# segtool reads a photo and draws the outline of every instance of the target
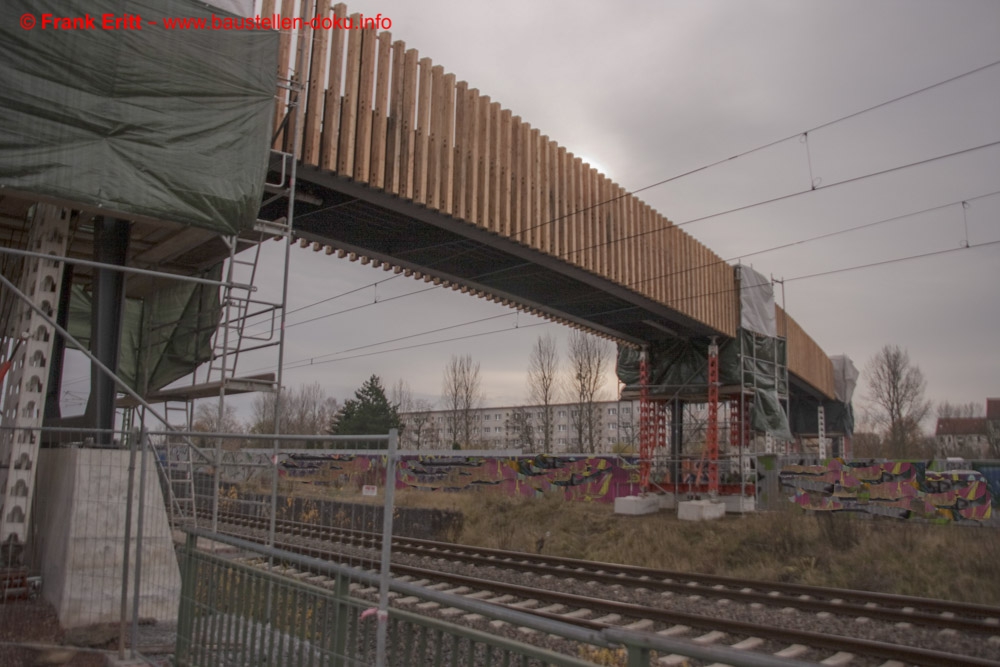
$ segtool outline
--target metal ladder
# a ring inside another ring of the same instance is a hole
[[[175,528],[181,525],[197,525],[197,508],[194,478],[194,462],[191,447],[185,443],[175,441],[175,436],[168,435],[164,446],[158,449],[156,458],[169,504],[169,514],[171,527]]]
[[[225,239],[230,251],[226,281],[229,285],[223,290],[222,319],[213,340],[213,352],[206,381],[234,378],[241,353],[278,345],[278,315],[281,305],[254,298],[253,294],[263,241],[268,237],[284,237],[291,232],[286,215],[273,220],[258,219],[252,232],[247,234],[254,236],[250,258],[243,257],[240,236],[232,236]],[[291,162],[295,157],[290,153],[271,150],[271,161],[279,175],[277,182],[265,182],[265,189],[270,196],[262,204],[262,209],[274,202],[291,196]],[[258,326],[262,327],[261,332],[253,333]]]

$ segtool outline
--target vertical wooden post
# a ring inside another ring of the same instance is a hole
[[[383,32],[378,35],[378,49],[374,107],[372,129],[372,141],[370,167],[368,181],[371,186],[381,189],[385,187],[387,131],[392,42],[390,32]]]
[[[372,108],[375,80],[377,33],[375,29],[363,29],[358,31],[362,34],[362,45],[361,52],[357,110],[357,129],[355,143],[355,150],[354,179],[360,182],[367,182],[370,175],[370,170],[372,143],[373,108]]]
[[[444,74],[443,66],[434,66],[431,70],[430,128],[429,132],[426,188],[427,194],[425,202],[430,209],[438,209],[441,194],[440,190],[442,153],[441,148],[445,113],[443,84]]]
[[[401,197],[413,199],[414,171],[414,154],[415,132],[414,128],[417,97],[418,51],[414,49],[408,49],[405,55],[403,86],[403,94],[400,124],[401,134],[399,156],[399,178],[400,182],[399,193]]]
[[[419,60],[416,123],[415,128],[413,184],[413,199],[416,203],[426,204],[428,199],[427,189],[428,175],[431,95],[432,61],[426,57]]]
[[[403,94],[405,73],[405,41],[395,41],[392,46],[392,55],[389,112],[387,123],[385,178],[385,190],[398,195],[401,191],[400,182],[399,155],[402,139]]]
[[[341,92],[345,59],[344,51],[345,39],[343,30],[332,30],[330,37],[330,48],[329,81],[325,95],[323,125],[320,153],[320,168],[332,171],[337,171],[339,150],[342,103]],[[342,19],[346,17],[346,4],[338,3],[333,8],[334,15]]]
[[[338,161],[337,172],[344,176],[353,177],[354,173],[355,151],[359,102],[359,95],[362,37],[364,31],[358,30],[351,30],[348,36],[344,97],[341,115],[340,140],[338,151]],[[351,22],[360,21],[360,14],[351,14]]]
[[[489,172],[490,154],[490,134],[491,126],[489,112],[492,98],[484,95],[479,97],[474,112],[478,116],[477,139],[477,186],[476,221],[480,227],[489,227],[489,211],[490,201],[489,196],[490,176]]]
[[[499,166],[499,187],[498,191],[499,203],[499,233],[509,238],[513,235],[511,214],[512,204],[511,148],[512,142],[511,134],[512,130],[512,112],[508,109],[503,109],[500,113],[499,152],[498,156]]]
[[[466,81],[461,81],[456,84],[455,95],[455,132],[453,153],[454,157],[454,182],[452,202],[452,215],[458,218],[464,218],[464,209],[467,167],[465,152],[467,148],[468,119],[466,111],[467,107],[466,103],[468,92],[468,85]]]
[[[455,174],[455,152],[454,148],[456,127],[456,93],[455,74],[444,74],[442,104],[443,111],[442,122],[442,133],[440,150],[441,154],[441,167],[439,205],[443,213],[450,214],[454,212],[453,206]]]
[[[329,62],[328,51],[329,38],[328,31],[312,30],[313,40],[305,122],[302,158],[306,164],[319,166],[320,162],[322,121],[324,113],[325,89]],[[317,8],[317,16],[322,17],[330,14],[331,0],[319,0]]]

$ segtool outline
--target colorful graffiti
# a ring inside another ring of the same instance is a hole
[[[534,496],[561,491],[567,500],[611,502],[618,496],[633,495],[638,492],[638,461],[614,456],[596,456],[576,457],[539,455],[507,458],[451,456],[404,456],[398,463],[396,486],[398,490],[406,488],[450,492],[489,487],[510,496]],[[279,460],[279,474],[286,480],[325,485],[341,488],[369,483],[384,475],[385,456],[317,455],[286,454]]]
[[[781,486],[790,492],[790,500],[804,509],[818,511],[849,511],[896,518],[954,521],[986,521],[992,517],[992,496],[987,480],[981,472],[974,470],[930,471],[924,462],[871,462],[831,459],[815,465],[792,464],[782,467],[779,476]]]

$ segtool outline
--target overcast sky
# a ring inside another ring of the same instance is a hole
[[[915,214],[859,231],[746,258],[759,272],[786,280],[783,298],[789,311],[829,354],[847,353],[861,369],[883,344],[899,344],[925,373],[930,399],[969,402],[1000,394],[1000,244],[812,278],[811,274],[1000,240],[1000,193],[1000,161],[1000,146],[988,147],[867,178],[860,177],[1000,141],[1000,64],[841,122],[837,119],[1000,61],[1000,1],[908,0],[629,2],[413,2],[409,0],[354,0],[348,11],[390,17],[392,34],[533,125],[632,191],[788,137],[788,141],[641,193],[640,197],[677,224],[795,193],[803,194],[689,224],[684,228],[728,260],[803,239],[911,213]],[[487,405],[522,403],[529,352],[537,336],[549,331],[564,340],[566,330],[492,304],[442,288],[298,325],[303,320],[374,302],[376,288],[371,288],[289,315],[286,361],[296,362],[433,329],[498,316],[486,322],[316,361],[503,329],[504,333],[285,370],[286,386],[316,382],[343,401],[373,372],[389,385],[403,378],[418,397],[438,401],[443,370],[452,354],[471,354],[481,365]],[[295,247],[293,254],[289,307],[295,308],[388,278],[393,275]],[[377,300],[426,288],[423,283],[398,277],[377,287]],[[277,284],[281,244],[266,245],[266,283]],[[249,360],[245,372],[268,365]]]

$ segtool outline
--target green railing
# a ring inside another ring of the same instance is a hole
[[[692,642],[618,628],[592,630],[470,598],[427,589],[414,584],[392,580],[392,592],[482,617],[480,627],[500,626],[516,637],[513,628],[530,628],[560,653],[503,635],[503,630],[487,632],[397,608],[389,608],[384,656],[377,652],[378,604],[351,596],[351,583],[377,590],[381,575],[259,545],[241,539],[189,527],[187,543],[180,551],[183,582],[175,660],[177,667],[255,666],[317,666],[344,667],[382,665],[394,667],[467,666],[649,667],[660,656],[676,653],[706,661],[740,666],[785,667],[808,664],[724,647],[700,646]],[[239,549],[240,558],[197,550],[198,537]],[[286,564],[297,568],[294,577],[282,573]]]

